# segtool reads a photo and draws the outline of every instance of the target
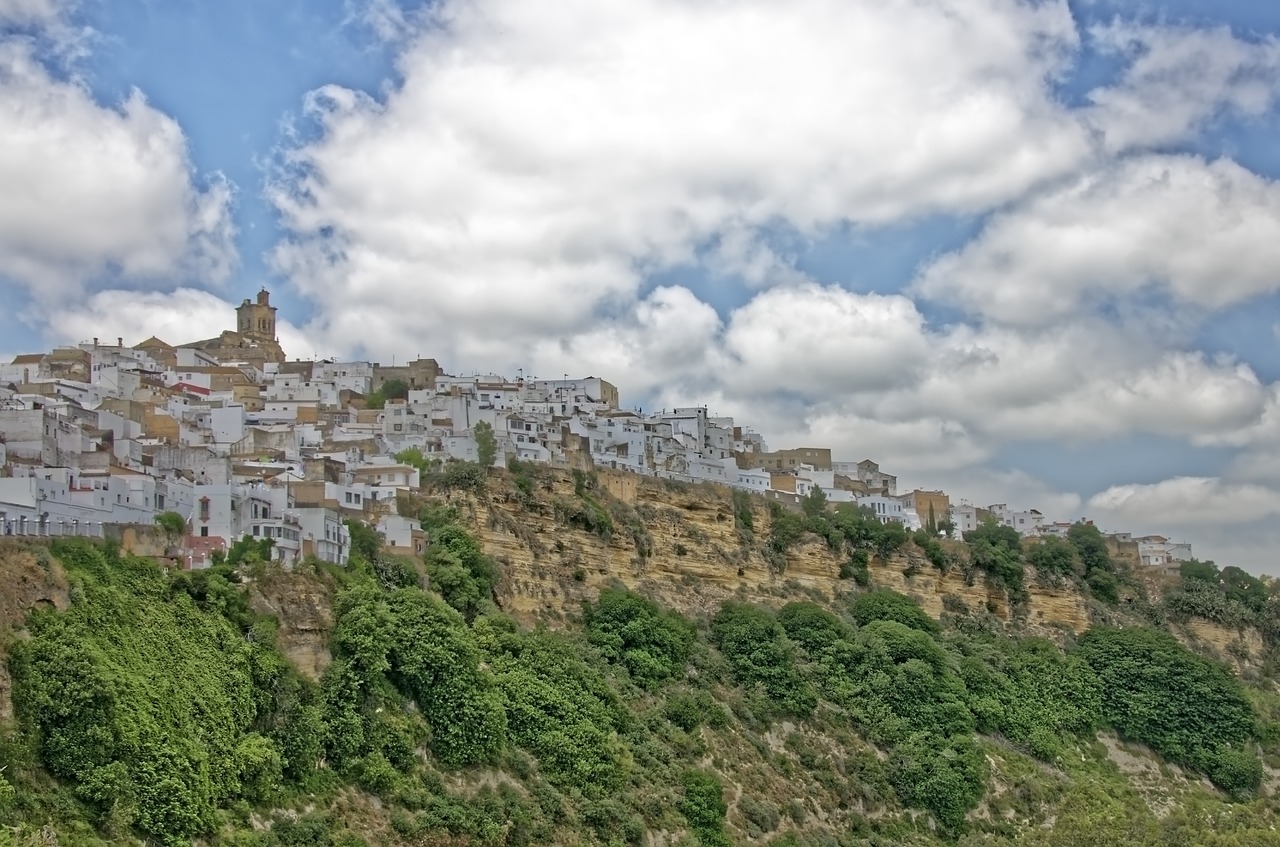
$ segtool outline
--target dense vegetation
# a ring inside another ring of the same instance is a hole
[[[889,845],[1265,844],[1279,825],[1272,799],[1259,799],[1263,761],[1280,753],[1280,701],[1271,682],[1248,688],[1224,666],[1192,653],[1159,629],[1097,626],[1062,647],[1044,639],[1010,637],[969,617],[932,619],[909,597],[867,586],[867,562],[910,548],[940,570],[958,567],[1016,595],[1026,590],[1025,564],[1035,566],[1038,579],[1075,580],[1105,606],[1119,601],[1128,579],[1091,526],[1030,547],[991,523],[970,534],[963,549],[928,532],[918,538],[849,506],[832,510],[812,497],[801,511],[775,510],[759,541],[776,568],[808,533],[819,537],[849,563],[848,601],[821,605],[796,598],[777,610],[731,600],[693,621],[620,587],[604,589],[560,632],[524,629],[498,609],[493,591],[501,570],[466,527],[457,501],[428,500],[414,506],[432,542],[422,560],[390,557],[368,526],[352,522],[352,564],[346,570],[311,564],[291,578],[325,586],[332,597],[331,662],[317,681],[300,675],[279,650],[276,619],[253,612],[254,581],[270,577],[270,546],[242,542],[209,572],[173,573],[106,547],[64,541],[51,549],[72,584],[69,610],[37,609],[26,622],[29,636],[6,645],[16,719],[0,736],[0,845],[44,843],[41,828],[52,824],[63,845],[115,843],[138,837],[161,844],[211,843],[250,847],[384,844],[641,844],[647,831],[664,831],[683,844]],[[1142,745],[1222,788],[1221,795],[1187,783],[1172,813],[1160,818],[1109,762],[1099,730]],[[1274,606],[1265,586],[1196,562],[1168,610],[1200,597],[1263,620]],[[574,498],[554,505],[561,517],[603,537],[602,526],[638,534],[638,519],[580,474]],[[730,507],[734,531],[749,545],[759,530],[748,502],[736,497]],[[446,468],[431,471],[450,490],[484,487],[486,477]],[[537,475],[515,466],[517,496],[533,497]]]

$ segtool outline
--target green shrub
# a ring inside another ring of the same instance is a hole
[[[931,634],[939,633],[938,623],[928,616],[912,598],[887,589],[881,589],[862,595],[855,600],[851,607],[851,615],[859,625],[865,625],[877,620],[892,620],[912,628]]]
[[[729,717],[725,710],[708,692],[700,690],[676,691],[669,695],[664,705],[663,714],[667,719],[687,732],[691,732],[704,724],[713,728],[721,728],[728,724]]]
[[[595,796],[616,790],[623,784],[626,772],[626,752],[617,734],[630,726],[630,715],[602,674],[590,665],[580,648],[560,636],[542,632],[522,634],[511,626],[486,620],[482,640],[489,663],[504,696],[510,739],[537,757],[542,770],[553,784]]]
[[[1090,735],[1102,723],[1101,686],[1092,668],[1078,656],[1064,654],[1052,643],[1039,639],[1026,639],[1021,641],[1000,641],[997,650],[986,655],[965,657],[960,664],[960,673],[968,693],[968,701],[982,731],[1002,735],[1043,760],[1055,760],[1062,754],[1065,737]]]
[[[812,656],[817,656],[828,646],[836,641],[853,638],[852,628],[833,614],[811,602],[793,602],[782,607],[778,613],[778,620],[789,638],[802,647]]]
[[[1219,749],[1210,766],[1209,776],[1214,783],[1235,798],[1240,799],[1257,791],[1264,776],[1263,761],[1251,750],[1223,746]]]
[[[186,530],[186,521],[181,514],[173,511],[165,511],[156,515],[154,519],[155,523],[168,535],[173,536],[179,536],[184,534]]]
[[[477,462],[451,461],[445,464],[441,478],[441,482],[447,488],[481,491],[485,488],[486,477],[485,468]]]
[[[787,715],[806,716],[816,707],[816,693],[797,668],[794,649],[781,626],[771,613],[764,609],[730,601],[723,605],[712,622],[713,639],[729,662],[736,680],[744,686],[760,686],[776,708]]]
[[[691,830],[703,847],[729,847],[730,842],[724,832],[724,820],[727,813],[727,805],[724,799],[722,786],[719,779],[713,774],[702,771],[688,771],[682,779],[684,792],[679,804],[679,809],[688,822]]]
[[[626,591],[609,589],[602,592],[595,604],[585,604],[584,615],[590,642],[598,647],[609,661],[624,665],[637,684],[653,689],[666,680],[682,676],[693,646],[695,634],[692,626],[678,615],[661,611],[652,601]]]
[[[497,568],[472,535],[460,526],[451,524],[438,527],[432,534],[425,558],[427,573],[433,587],[439,592],[446,602],[470,621],[492,600],[493,586],[497,579]]]
[[[1047,536],[1031,546],[1026,555],[1027,562],[1035,568],[1039,574],[1045,575],[1070,576],[1074,575],[1079,567],[1075,548],[1068,542],[1055,536]]]
[[[1224,666],[1190,653],[1169,634],[1150,629],[1093,627],[1081,636],[1076,652],[1092,667],[1101,682],[1102,716],[1122,737],[1147,744],[1171,760],[1214,777],[1225,748],[1237,748],[1252,736],[1255,723],[1254,713],[1238,682]],[[1220,773],[1232,781],[1245,770],[1239,760],[1228,758]]]
[[[248,740],[261,703],[271,706],[270,688],[259,697],[254,678],[255,653],[275,648],[246,641],[239,624],[214,611],[202,610],[185,590],[172,591],[166,574],[153,564],[79,542],[55,544],[54,552],[80,587],[80,598],[67,612],[39,611],[28,622],[30,638],[13,644],[9,657],[15,709],[23,725],[31,731],[40,763],[53,775],[72,784],[81,798],[102,815],[166,844],[183,843],[212,829],[215,808],[242,794],[269,790],[275,778],[271,761],[250,762],[270,745]]]
[[[984,791],[987,773],[984,758],[971,739],[961,736],[946,738],[932,733],[922,732],[913,735],[894,749],[890,762],[890,778],[895,790],[906,803],[927,809],[934,815],[943,834],[954,837],[964,830],[966,812],[976,805]]]

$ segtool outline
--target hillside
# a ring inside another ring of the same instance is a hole
[[[484,474],[452,465],[402,510],[421,516],[434,541],[424,562],[387,555],[370,532],[355,532],[350,570],[309,565],[285,574],[262,562],[257,545],[236,544],[228,563],[205,573],[167,573],[151,562],[86,544],[0,545],[0,627],[6,667],[0,678],[0,844],[200,843],[242,845],[479,844],[1073,845],[1277,844],[1273,766],[1280,765],[1280,700],[1274,688],[1272,601],[1263,585],[1211,567],[1188,583],[1135,575],[1094,536],[1032,546],[993,529],[963,543],[909,538],[844,510],[782,511],[754,498],[613,474],[571,474],[530,467]]]

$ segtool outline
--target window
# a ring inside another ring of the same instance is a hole
[[[209,528],[206,526],[200,528],[200,537],[209,537]]]
[[[260,526],[256,525],[253,525],[252,529],[252,533],[255,537],[260,535]]]
[[[199,513],[200,519],[205,521],[209,520],[210,514],[210,499],[206,497],[200,499]]]

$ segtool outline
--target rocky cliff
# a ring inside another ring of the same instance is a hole
[[[70,590],[63,570],[43,546],[35,543],[0,541],[0,655],[10,640],[24,637],[26,617],[30,611],[44,607],[64,609],[70,605]],[[6,663],[0,660],[0,722],[12,718],[11,681]]]
[[[542,470],[531,495],[517,491],[506,474],[495,474],[485,495],[453,493],[444,495],[466,515],[487,551],[500,564],[501,580],[496,591],[499,604],[520,620],[554,622],[608,585],[619,583],[690,615],[712,614],[725,599],[733,598],[775,606],[801,598],[832,605],[854,590],[853,582],[838,576],[845,559],[813,535],[787,551],[785,567],[774,568],[764,555],[764,539],[768,539],[770,515],[762,498],[751,497],[752,533],[740,531],[728,490],[720,486],[672,484],[618,472],[599,471],[596,483],[601,501],[607,503],[614,518],[613,534],[592,533],[565,522],[561,506],[577,496],[569,473]],[[1089,616],[1084,598],[1069,588],[1045,588],[1029,577],[1029,601],[1024,609],[1012,609],[1004,592],[966,575],[960,566],[943,573],[933,568],[913,546],[885,561],[871,558],[871,583],[914,596],[931,616],[940,616],[944,611],[989,614],[1051,638],[1088,628]]]

